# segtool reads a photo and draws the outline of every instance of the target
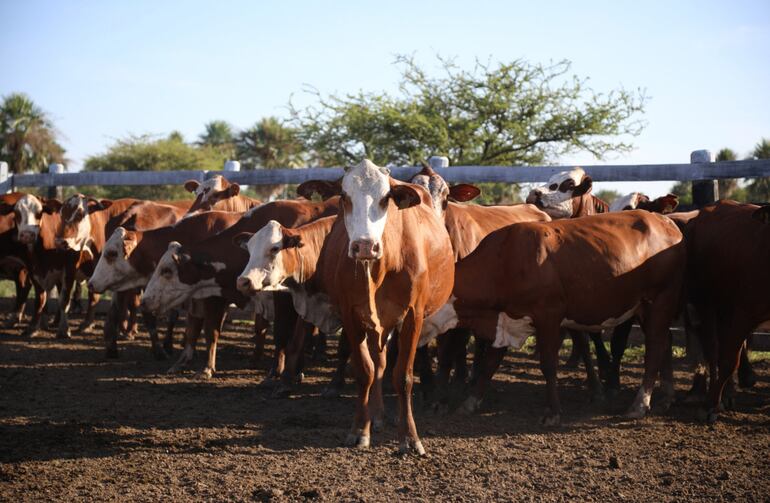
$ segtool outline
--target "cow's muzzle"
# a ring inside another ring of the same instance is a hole
[[[380,243],[370,239],[360,239],[352,242],[350,246],[350,257],[356,260],[376,260],[382,258],[382,247]]]
[[[243,294],[249,296],[255,294],[257,290],[254,285],[253,281],[250,278],[243,276],[237,278],[236,282],[236,286],[238,290]]]

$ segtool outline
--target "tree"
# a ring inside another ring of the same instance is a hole
[[[65,150],[57,141],[57,133],[48,115],[26,95],[22,93],[14,93],[4,97],[0,109],[0,160],[8,162],[11,173],[22,173],[28,171],[45,171],[50,163],[64,163]]]
[[[618,191],[609,189],[605,189],[596,191],[595,196],[607,203],[610,204],[620,197],[621,195]]]
[[[236,138],[232,127],[228,122],[221,120],[213,120],[204,125],[205,132],[200,135],[198,141],[196,142],[198,146],[211,148],[219,152],[224,156],[224,160],[235,159],[235,144]]]
[[[198,148],[184,143],[178,133],[172,133],[168,137],[158,139],[147,135],[131,137],[117,141],[103,154],[90,157],[85,161],[84,171],[153,171],[186,170],[218,170],[222,168],[220,154],[209,148]],[[180,186],[110,186],[106,187],[80,188],[85,192],[98,197],[108,197],[112,198],[131,197],[160,200],[181,199],[189,197],[189,193]]]
[[[366,156],[379,164],[413,165],[433,155],[446,155],[452,165],[509,165],[536,164],[555,161],[558,156],[575,151],[589,151],[598,158],[609,152],[627,152],[633,147],[629,139],[639,134],[646,124],[637,117],[644,112],[645,95],[620,89],[604,94],[589,89],[586,79],[568,75],[571,65],[567,60],[543,66],[520,60],[492,65],[477,62],[472,71],[462,70],[451,61],[439,58],[443,73],[439,78],[431,76],[411,58],[400,56],[396,62],[402,69],[398,95],[360,92],[356,94],[323,97],[318,91],[312,91],[318,103],[299,110],[290,104],[291,123],[298,131],[315,164],[331,166],[352,163]]]
[[[770,202],[770,177],[752,179],[746,188],[747,194],[747,200],[754,202]],[[770,159],[770,140],[763,138],[756,145],[749,159]]]
[[[739,191],[738,179],[718,179],[719,199],[734,199],[737,191]],[[723,148],[717,153],[716,162],[733,161],[737,160],[738,158],[737,154],[730,148]]]
[[[250,128],[241,132],[238,136],[236,144],[237,155],[243,166],[248,169],[263,168],[288,168],[299,167],[304,164],[302,144],[299,139],[295,129],[285,125],[275,117],[268,117],[262,119]]]

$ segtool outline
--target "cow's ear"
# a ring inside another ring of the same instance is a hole
[[[580,184],[574,187],[573,192],[573,196],[581,196],[585,194],[590,192],[592,188],[592,180],[590,176],[584,175],[583,179],[582,179]]]
[[[678,205],[678,196],[673,194],[668,194],[657,199],[658,205],[658,209],[661,214],[666,214],[674,212]]]
[[[248,241],[252,237],[254,233],[246,232],[242,232],[232,237],[232,243],[236,246],[248,251],[247,246]]]
[[[240,188],[239,184],[235,183],[231,183],[226,189],[227,197],[234,197],[238,196],[240,192]]]
[[[310,180],[301,184],[297,188],[297,194],[309,200],[312,199],[312,196],[315,192],[319,194],[324,201],[343,192],[340,180],[334,181]]]
[[[184,188],[189,192],[195,192],[201,184],[198,181],[194,180],[189,180],[184,183]]]
[[[449,199],[456,202],[466,202],[474,199],[481,194],[481,190],[474,185],[468,184],[458,184],[449,188]]]
[[[295,248],[299,248],[303,246],[300,235],[284,235],[282,239],[282,249]]]
[[[0,203],[0,215],[6,215],[12,213],[14,210],[14,205],[13,205],[6,203]]]
[[[388,196],[391,198],[399,209],[405,209],[420,204],[421,200],[420,196],[415,189],[408,185],[404,184],[400,184],[396,185],[392,185]]]
[[[43,212],[50,214],[56,213],[60,210],[62,206],[62,202],[56,199],[44,199],[43,202]]]
[[[770,205],[766,205],[768,206],[763,206],[759,208],[752,213],[752,217],[757,220],[765,224],[770,224]]]
[[[134,213],[125,221],[120,225],[126,229],[126,230],[135,231],[136,229],[137,218],[137,214]]]
[[[87,207],[89,213],[91,213],[104,210],[113,205],[113,201],[108,199],[97,200],[94,198],[88,198]]]

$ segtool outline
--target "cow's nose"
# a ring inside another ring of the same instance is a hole
[[[237,278],[236,286],[239,291],[247,295],[253,293],[255,289],[250,278],[241,276]]]
[[[381,249],[381,244],[370,239],[359,239],[351,243],[352,258],[359,260],[369,260],[378,259],[382,256]]]
[[[22,231],[19,235],[19,241],[25,244],[28,244],[34,241],[35,237],[34,233],[29,231]]]

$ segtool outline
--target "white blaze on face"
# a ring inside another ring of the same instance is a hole
[[[249,260],[244,270],[238,278],[238,285],[244,284],[250,286],[250,290],[269,290],[279,286],[281,282],[285,280],[287,276],[283,263],[281,248],[283,237],[281,226],[277,221],[271,220],[248,240],[247,247],[249,254]]]
[[[20,198],[16,203],[15,208],[17,221],[16,222],[19,241],[25,244],[30,244],[36,241],[40,231],[40,223],[42,218],[43,206],[40,200],[31,194],[27,194]]]
[[[195,191],[196,196],[201,196],[201,203],[207,202],[211,195],[223,190],[223,176],[217,175],[199,184]]]
[[[382,238],[387,219],[388,203],[385,199],[390,191],[389,176],[384,169],[367,160],[363,160],[362,162],[346,171],[342,180],[342,188],[350,203],[350,211],[345,211],[344,220],[349,240],[349,246],[348,255],[354,259],[353,247],[355,242],[360,241],[372,242],[376,246],[382,246]]]
[[[178,265],[175,259],[183,245],[177,242],[171,242],[163,256],[162,256],[149,281],[143,295],[143,302],[148,309],[155,313],[160,313],[176,307],[184,303],[191,295],[191,286],[180,282],[178,271]]]
[[[75,195],[68,199],[62,212],[68,215],[67,219],[62,223],[68,236],[63,238],[70,249],[78,250],[82,250],[87,244],[91,234],[91,223],[88,214],[87,199],[81,195]],[[71,232],[74,226],[75,232]]]
[[[143,286],[147,283],[148,278],[138,273],[128,261],[132,247],[127,241],[127,234],[124,228],[118,227],[106,242],[99,260],[89,281],[89,286],[99,293],[107,290],[120,291]],[[129,256],[125,253],[129,249]]]
[[[449,195],[449,188],[444,179],[437,175],[430,176],[423,174],[418,174],[411,179],[410,183],[422,186],[429,192],[431,198],[434,211],[439,219],[444,219],[445,204]]]
[[[547,183],[532,190],[526,201],[535,204],[555,219],[566,218],[570,218],[573,214],[573,189],[564,190],[568,186],[574,187],[580,184],[586,174],[582,168],[574,168],[576,169],[555,174],[551,177]],[[566,183],[571,179],[575,184]]]
[[[621,197],[616,199],[610,206],[609,212],[617,212],[622,211],[628,209],[636,209],[638,206],[641,194],[638,192],[634,192]]]

